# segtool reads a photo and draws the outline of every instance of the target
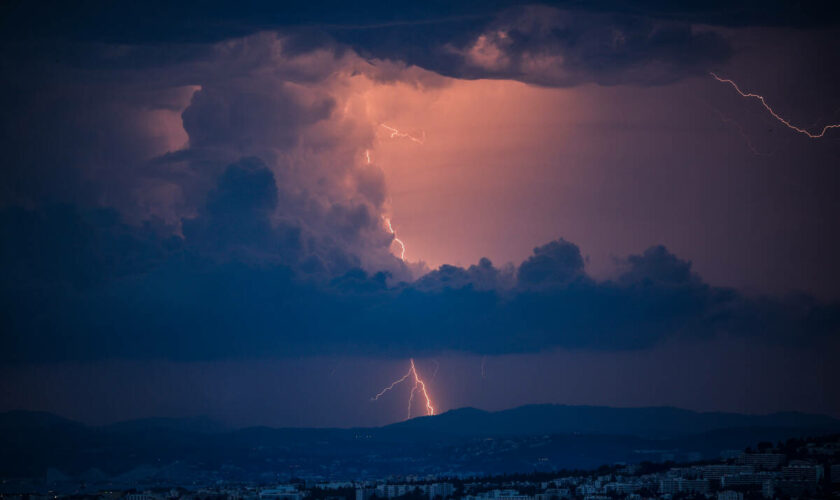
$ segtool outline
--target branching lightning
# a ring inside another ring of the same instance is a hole
[[[375,402],[398,385],[413,376],[414,382],[409,397],[406,420],[411,418],[412,406],[415,394],[419,392],[425,400],[426,414],[430,416],[435,415],[435,409],[432,402],[425,383],[419,375],[416,368],[413,358],[410,358],[410,367],[406,374],[399,378],[383,389],[375,396],[370,399]]]
[[[729,84],[743,97],[757,99],[762,105],[775,119],[789,128],[810,138],[815,139],[823,137],[829,129],[840,128],[840,124],[831,124],[824,126],[819,133],[812,133],[805,129],[796,126],[775,112],[766,102],[763,96],[753,93],[749,93],[742,91],[739,87],[733,80],[722,78],[714,73],[710,73],[713,78],[720,82]]]
[[[395,128],[389,126],[385,124],[380,124],[380,126],[384,128],[390,132],[390,138],[403,138],[408,139],[416,143],[420,144],[424,144],[426,138],[425,135],[425,130],[422,134],[422,138],[418,138],[407,133],[399,130]]]

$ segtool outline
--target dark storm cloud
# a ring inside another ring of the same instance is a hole
[[[36,204],[48,201],[106,204],[129,214],[135,221],[149,216],[137,207],[156,206],[156,214],[171,223],[199,204],[222,167],[244,155],[254,155],[276,165],[277,150],[287,149],[299,142],[301,129],[326,119],[336,110],[330,95],[300,96],[294,85],[322,83],[349,52],[416,65],[460,78],[510,78],[552,87],[594,83],[662,84],[702,72],[729,56],[729,45],[713,31],[696,31],[673,12],[662,18],[606,5],[585,10],[563,10],[546,6],[512,7],[504,3],[460,6],[444,17],[445,4],[361,9],[336,4],[316,9],[309,5],[279,9],[273,4],[234,5],[223,3],[144,6],[91,2],[82,7],[48,3],[34,10],[35,3],[6,3],[0,61],[4,77],[0,87],[0,147],[6,154],[7,164],[0,174],[0,203]],[[377,207],[386,199],[380,171],[354,172],[359,193]],[[190,151],[166,154],[175,148],[159,130],[159,113],[170,112],[170,126],[184,129],[190,140]],[[266,64],[306,57],[325,46],[332,60],[315,64]],[[270,43],[268,33],[234,41],[229,38],[268,29],[286,30],[282,43]],[[365,217],[364,208],[343,204],[330,208],[340,217]]]
[[[255,144],[260,145],[269,143],[279,148],[289,148],[297,139],[297,128],[328,118],[334,104],[329,98],[306,107],[292,96],[273,92],[269,95],[263,94],[275,89],[265,88],[252,89],[239,87],[223,88],[203,88],[194,95],[191,103],[182,116],[184,128],[190,137],[191,146],[195,148],[232,146],[244,150]]]
[[[0,141],[8,161],[0,176],[0,205],[35,208],[63,203],[84,215],[104,206],[117,210],[128,224],[139,225],[151,220],[171,233],[183,233],[189,245],[205,251],[292,255],[305,260],[308,273],[336,273],[374,262],[398,277],[408,272],[387,250],[392,238],[380,224],[386,193],[383,171],[373,165],[360,165],[358,152],[371,141],[368,123],[338,120],[330,79],[338,72],[350,72],[358,59],[327,50],[288,55],[284,40],[269,32],[186,52],[183,60],[165,58],[157,64],[150,63],[159,52],[153,47],[91,45],[86,48],[92,60],[112,62],[83,64],[38,60],[26,62],[3,60],[21,69],[0,85],[0,123],[6,133]],[[229,185],[239,182],[246,192],[240,202],[263,200],[262,195],[273,194],[261,207],[234,204]],[[84,47],[71,43],[70,51],[86,52]]]
[[[366,9],[347,5],[211,4],[92,4],[82,8],[65,4],[3,4],[2,106],[0,150],[7,164],[1,175],[0,252],[0,357],[4,362],[112,358],[206,359],[286,356],[330,352],[396,355],[454,350],[482,353],[537,351],[559,347],[606,349],[643,348],[673,337],[730,334],[790,342],[838,332],[838,308],[808,298],[755,298],[704,283],[685,262],[659,246],[622,261],[622,274],[602,282],[588,275],[579,248],[561,239],[537,248],[520,266],[499,269],[486,259],[468,268],[445,265],[411,283],[405,266],[387,251],[393,238],[381,225],[386,194],[383,171],[361,163],[358,154],[374,140],[369,124],[327,123],[338,111],[328,86],[334,73],[352,74],[360,63],[341,59],[356,50],[366,57],[393,59],[463,78],[514,78],[543,85],[665,83],[691,75],[729,57],[729,46],[714,32],[692,27],[710,13],[699,8],[686,15],[667,9],[654,17],[637,8],[570,10],[542,6],[521,8],[503,4],[461,5],[444,16],[448,3]],[[286,40],[264,33],[236,41],[229,38],[269,29],[289,29],[295,34]],[[171,123],[181,137],[159,135],[160,123]],[[202,42],[228,40],[210,47]]]
[[[555,285],[562,285],[584,276],[584,262],[578,247],[561,239],[534,249],[533,254],[519,266],[518,273],[519,283],[524,286]]]
[[[421,4],[348,4],[337,2],[279,4],[272,2],[232,3],[227,2],[118,4],[91,2],[82,7],[58,2],[32,3],[14,2],[6,7],[4,33],[6,40],[70,39],[75,41],[145,46],[142,50],[131,50],[133,65],[151,65],[201,55],[200,45],[274,29],[294,36],[286,48],[291,52],[307,51],[319,47],[350,48],[365,57],[400,61],[459,78],[510,78],[547,86],[572,86],[586,83],[658,85],[707,72],[711,66],[727,61],[732,51],[728,41],[713,29],[697,30],[697,25],[726,26],[833,26],[839,18],[814,5],[792,7],[788,2],[739,3],[595,2],[583,4],[568,2],[545,2],[522,6],[519,2],[498,1],[494,2],[425,2]],[[29,50],[76,64],[114,66],[118,61],[83,55],[47,44],[30,44]]]
[[[130,189],[138,167],[154,155],[149,152],[165,148],[162,138],[146,127],[143,117],[156,110],[166,110],[185,93],[180,87],[140,89],[124,84],[105,84],[94,80],[81,84],[63,73],[41,73],[31,78],[11,71],[3,71],[4,79],[0,86],[0,148],[4,153],[4,167],[0,173],[0,203],[32,203],[46,199],[74,203],[99,198],[101,185],[106,181],[112,189],[119,185],[121,191]]]
[[[271,217],[278,205],[278,194],[273,173],[257,158],[248,158],[227,168],[220,177],[217,187],[208,194],[205,207],[196,218],[184,221],[183,226],[184,241],[195,247],[199,252],[219,253],[223,255],[230,253],[268,252],[277,257],[292,259],[301,253],[301,232],[299,227],[279,225],[274,228]]]
[[[197,217],[184,222],[184,238],[169,236],[148,224],[141,227],[124,224],[112,210],[80,211],[68,205],[35,210],[5,209],[0,222],[3,237],[2,272],[2,349],[4,362],[110,358],[231,359],[339,352],[398,356],[454,350],[478,353],[534,352],[554,348],[628,349],[648,347],[669,338],[706,337],[725,334],[791,343],[838,332],[840,309],[803,297],[787,299],[752,298],[731,290],[709,286],[691,272],[690,265],[659,246],[623,260],[623,271],[614,280],[598,281],[586,275],[578,247],[561,239],[535,249],[534,254],[515,269],[497,269],[486,259],[466,269],[446,265],[413,283],[388,284],[388,274],[363,272],[354,256],[338,245],[313,252],[301,238],[301,228],[269,220],[281,194],[269,169],[257,159],[245,159],[225,169]],[[349,216],[349,225],[367,223]],[[329,266],[312,262],[330,260]]]
[[[727,41],[714,30],[698,30],[688,23],[620,13],[603,13],[559,9],[546,6],[534,5],[509,9],[501,12],[492,20],[477,29],[473,27],[452,33],[450,37],[433,36],[423,51],[417,51],[415,37],[405,36],[405,28],[383,28],[362,35],[337,33],[337,37],[367,54],[382,58],[397,58],[456,78],[494,78],[515,79],[540,85],[568,87],[592,82],[607,85],[628,83],[648,85],[663,84],[706,72],[711,65],[722,63],[730,57],[732,51]],[[370,40],[377,33],[382,40]],[[353,40],[356,35],[363,43]]]
[[[467,287],[478,290],[494,290],[511,288],[515,279],[515,273],[512,267],[503,269],[497,269],[488,258],[482,258],[477,265],[472,265],[465,269],[457,266],[445,265],[424,275],[412,285],[419,290],[426,291],[433,291],[448,288],[458,289]]]
[[[259,1],[246,2],[208,1],[117,3],[98,0],[75,4],[52,0],[44,0],[37,2],[15,1],[4,2],[0,19],[4,39],[53,37],[126,43],[171,41],[210,42],[251,34],[258,30],[307,26],[330,26],[348,29],[381,26],[464,22],[469,19],[486,20],[501,10],[522,4],[511,0],[448,2],[440,1],[414,2],[353,2],[328,1],[316,2],[294,1],[287,2]],[[695,1],[673,2],[658,0],[622,1],[604,0],[588,2],[550,1],[533,3],[566,9],[593,12],[614,12],[687,22],[728,26],[784,26],[805,27],[837,25],[840,16],[829,2],[792,3],[787,1]]]

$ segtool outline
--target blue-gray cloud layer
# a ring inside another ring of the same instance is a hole
[[[709,336],[720,334],[756,336],[766,341],[809,342],[817,337],[838,332],[840,308],[803,297],[783,299],[755,298],[704,283],[686,263],[660,246],[622,260],[622,271],[614,280],[600,281],[588,276],[578,247],[561,239],[540,247],[515,269],[497,269],[486,259],[468,269],[446,265],[413,283],[388,284],[387,275],[354,268],[355,258],[336,247],[331,256],[345,272],[328,273],[308,254],[298,226],[272,223],[269,216],[280,202],[273,173],[257,159],[244,159],[224,169],[198,216],[185,223],[183,238],[160,233],[153,226],[127,226],[113,210],[81,211],[69,205],[47,207],[39,210],[5,209],[0,218],[2,281],[0,285],[4,331],[0,344],[4,362],[126,357],[131,358],[205,359],[284,356],[336,352],[400,356],[449,350],[485,353],[527,352],[555,348],[631,349],[651,346],[667,338]]]
[[[558,347],[605,349],[642,348],[677,336],[746,335],[782,342],[805,342],[838,332],[838,307],[803,296],[786,298],[754,297],[704,283],[685,262],[659,246],[625,259],[613,280],[597,280],[587,274],[579,248],[563,239],[547,243],[518,266],[499,268],[486,259],[467,268],[446,265],[412,282],[404,265],[387,252],[392,238],[381,225],[386,192],[381,170],[352,163],[372,138],[341,127],[305,137],[304,130],[334,115],[337,103],[322,87],[335,73],[356,71],[344,58],[354,50],[366,57],[391,59],[463,78],[513,78],[543,85],[668,83],[700,72],[730,57],[731,46],[714,30],[697,29],[696,23],[778,24],[788,8],[746,9],[743,18],[722,19],[708,9],[598,8],[568,11],[551,6],[519,8],[503,2],[480,7],[472,5],[443,17],[444,3],[406,10],[308,7],[302,9],[235,6],[205,3],[158,9],[109,3],[107,8],[36,8],[20,3],[4,3],[0,95],[0,148],[6,161],[0,177],[0,358],[3,362],[111,358],[217,359],[339,352],[394,355],[453,350],[481,353],[536,351]],[[180,111],[188,146],[170,153],[142,119],[147,112]],[[215,45],[205,43],[280,27],[292,34],[282,41],[265,34]],[[288,154],[306,140],[322,159]],[[348,135],[358,140],[350,146],[341,143]]]

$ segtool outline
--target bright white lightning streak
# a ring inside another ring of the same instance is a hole
[[[404,242],[398,238],[395,231],[392,227],[391,223],[390,218],[386,217],[384,219],[387,230],[392,234],[394,238],[394,242],[395,242],[401,247],[400,259],[404,261],[405,257],[406,248]]]
[[[425,383],[420,377],[417,371],[413,358],[410,359],[410,367],[404,376],[396,380],[386,387],[370,400],[375,401],[391,390],[396,386],[403,382],[413,375],[414,381],[410,394],[407,411],[407,419],[411,419],[411,414],[412,406],[415,394],[419,392],[422,394],[425,400],[426,413],[430,416],[435,415],[435,409],[427,390]]]
[[[413,136],[407,133],[401,131],[395,128],[389,126],[385,124],[380,124],[380,126],[386,129],[390,132],[390,138],[405,138],[410,140],[419,144],[424,144],[425,140],[425,133],[424,131],[422,139]]]
[[[823,137],[829,129],[840,128],[840,124],[832,124],[824,126],[822,130],[818,133],[812,133],[805,129],[796,126],[776,113],[766,102],[763,96],[756,94],[743,92],[733,80],[722,78],[712,72],[711,76],[720,82],[729,84],[743,97],[752,98],[757,99],[768,112],[777,120],[789,128],[810,138],[815,139]]]

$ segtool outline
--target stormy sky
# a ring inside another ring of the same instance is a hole
[[[816,2],[804,8],[783,2],[717,3],[616,2],[359,4],[250,2],[118,3],[93,1],[75,5],[62,2],[9,2],[0,7],[0,330],[0,409],[46,410],[94,424],[150,416],[207,415],[234,425],[346,426],[383,424],[404,418],[410,384],[370,401],[415,360],[439,412],[468,405],[494,410],[534,402],[623,406],[663,405],[756,413],[791,410],[840,414],[839,368],[832,361],[840,352],[840,128],[822,128],[840,122],[840,17]],[[764,98],[745,97],[712,73]]]

